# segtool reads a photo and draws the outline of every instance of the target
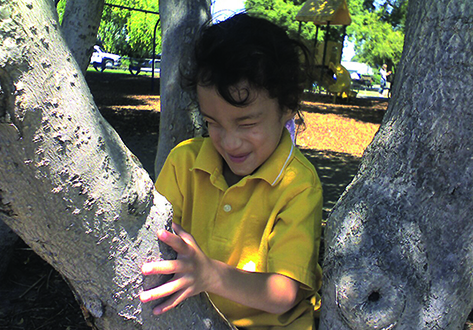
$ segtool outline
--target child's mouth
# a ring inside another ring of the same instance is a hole
[[[237,163],[241,163],[245,161],[248,158],[249,154],[246,154],[242,155],[236,155],[238,156],[232,155],[228,155],[229,158],[232,162]]]

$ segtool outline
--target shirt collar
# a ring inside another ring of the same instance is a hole
[[[294,149],[295,147],[293,143],[290,135],[288,131],[284,128],[281,140],[278,146],[271,156],[261,166],[254,174],[250,176],[250,177],[263,179],[273,186],[277,184],[281,179],[285,170],[293,157],[294,157]]]
[[[215,185],[221,189],[225,191],[227,185],[225,180],[223,176],[223,159],[214,146],[210,138],[206,136],[203,140],[202,146],[198,154],[194,166],[189,170],[200,170],[206,172],[210,175],[210,181]]]
[[[294,151],[295,147],[288,131],[284,129],[280,143],[272,154],[260,167],[256,172],[242,179],[237,185],[242,184],[247,180],[252,179],[263,179],[273,186],[277,184],[283,176],[284,171],[294,155]],[[212,184],[222,180],[225,182],[222,171],[223,159],[214,146],[210,138],[205,138],[201,149],[191,170],[195,170],[196,169],[204,171],[210,174]]]

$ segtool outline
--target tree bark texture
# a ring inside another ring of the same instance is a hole
[[[78,64],[83,74],[86,72],[94,46],[96,42],[104,5],[104,0],[68,0],[65,9],[61,29],[67,44]]]
[[[195,94],[182,88],[181,73],[187,74],[192,66],[195,37],[203,24],[210,20],[210,0],[202,0],[185,1],[177,0],[162,0],[159,7],[160,11],[163,46],[160,79],[161,110],[159,142],[155,165],[155,176],[157,177],[171,149],[183,140],[202,134],[203,128],[203,123],[200,117]]]
[[[174,253],[156,239],[156,230],[169,226],[172,210],[168,202],[156,192],[148,175],[139,162],[124,145],[116,133],[99,113],[77,64],[62,38],[51,1],[47,0],[0,0],[0,219],[13,229],[20,237],[67,279],[82,306],[86,309],[89,320],[99,329],[231,329],[229,325],[213,307],[204,295],[190,298],[178,308],[160,317],[153,316],[151,310],[152,304],[141,304],[137,296],[143,289],[165,281],[164,277],[141,277],[140,266],[147,260],[176,257]]]
[[[71,0],[67,2],[61,29],[72,53],[83,73],[85,73],[88,66],[100,23],[104,1],[102,0],[87,1],[79,0]],[[11,256],[12,248],[17,239],[17,235],[1,222],[0,225],[0,279],[7,267]]]
[[[410,0],[404,51],[392,98],[381,127],[365,154],[358,174],[338,203],[329,219],[326,232],[321,329],[461,329],[473,307],[473,215],[473,110],[471,99],[473,92],[473,2],[461,0],[442,0],[434,1]]]

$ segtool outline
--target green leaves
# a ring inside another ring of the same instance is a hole
[[[153,49],[152,50],[154,29],[160,15],[113,7],[106,5],[103,12],[102,21],[99,30],[99,40],[107,51],[117,53],[121,55],[138,58],[148,58],[152,57]],[[159,2],[150,0],[111,0],[106,3],[127,7],[156,12],[159,12]],[[156,53],[161,53],[161,38],[160,27],[158,24],[158,29],[156,37]]]
[[[351,41],[355,43],[356,57],[352,60],[365,63],[375,68],[380,67],[383,63],[387,63],[390,68],[397,66],[400,60],[402,54],[404,39],[404,27],[407,10],[407,0],[380,1],[376,1],[376,7],[374,1],[364,0],[348,0],[348,4],[352,17],[353,22],[347,29],[347,33]]]
[[[301,0],[246,0],[245,5],[247,12],[254,15],[265,18],[286,29],[292,38],[298,38],[299,34],[299,23],[295,18],[305,1]],[[309,48],[314,43],[316,28],[312,23],[302,23],[300,34],[301,38]]]

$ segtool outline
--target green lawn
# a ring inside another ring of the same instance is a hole
[[[129,70],[121,68],[107,68],[104,72],[108,73],[125,74],[131,74]],[[151,77],[152,76],[151,72],[145,72],[141,71],[139,74],[139,76],[147,76]],[[87,71],[89,71],[96,72],[96,71],[93,66],[89,65],[87,69]],[[159,78],[159,74],[155,73],[155,78]]]
[[[384,92],[384,96],[380,96],[380,95],[377,91],[369,90],[362,90],[358,91],[357,97],[382,97],[387,98],[387,91]]]

